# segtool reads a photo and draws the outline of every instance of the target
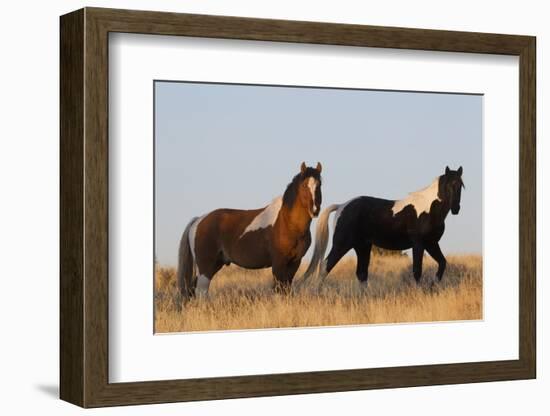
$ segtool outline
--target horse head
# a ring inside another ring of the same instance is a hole
[[[305,162],[302,162],[300,169],[300,173],[295,176],[292,183],[293,193],[296,200],[300,205],[306,209],[311,217],[315,217],[319,214],[322,202],[321,185],[321,177],[322,165],[318,162],[315,168],[306,166]]]
[[[452,170],[447,166],[445,170],[445,174],[440,177],[439,190],[439,198],[448,202],[452,214],[457,215],[460,210],[461,190],[465,187],[462,178],[463,169],[461,165],[457,170]]]

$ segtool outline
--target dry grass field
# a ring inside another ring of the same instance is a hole
[[[213,279],[208,299],[193,299],[183,307],[177,291],[174,268],[157,268],[155,287],[155,329],[156,333],[264,328],[325,326],[360,324],[469,320],[482,319],[482,256],[448,256],[447,270],[442,282],[434,285],[436,265],[431,258],[425,256],[422,283],[418,288],[412,277],[411,260],[408,256],[375,256],[371,260],[368,289],[363,292],[355,276],[355,256],[346,257],[336,267],[321,286],[314,281],[286,296],[272,293],[273,280],[270,269],[258,270],[246,270],[232,265],[221,270]],[[297,274],[297,283],[304,270],[304,263]]]

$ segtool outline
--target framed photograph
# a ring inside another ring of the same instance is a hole
[[[84,8],[61,17],[61,214],[60,397],[74,404],[91,407],[525,379],[536,377],[535,37],[92,8]]]

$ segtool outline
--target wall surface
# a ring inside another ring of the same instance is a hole
[[[269,414],[292,414],[305,412],[319,414],[393,414],[404,413],[408,415],[521,414],[543,415],[549,412],[550,364],[544,352],[548,339],[544,302],[550,300],[549,285],[544,283],[543,247],[549,236],[548,221],[543,221],[541,214],[548,205],[548,190],[542,191],[550,170],[542,166],[550,162],[550,146],[545,143],[544,118],[549,119],[544,104],[550,100],[546,62],[550,54],[550,30],[545,2],[527,1],[406,1],[380,2],[271,0],[267,1],[237,0],[222,2],[212,0],[176,1],[79,1],[59,0],[44,2],[21,1],[4,3],[0,19],[2,58],[0,68],[2,87],[0,95],[2,109],[0,162],[2,199],[0,206],[0,249],[2,286],[0,305],[2,332],[0,362],[2,399],[0,405],[3,414],[25,414],[33,412],[61,415],[79,413],[80,409],[58,400],[58,197],[59,151],[58,142],[59,38],[58,16],[84,6],[95,6],[302,20],[537,35],[538,62],[538,196],[538,331],[538,380],[344,393],[148,406],[88,411],[88,414]]]

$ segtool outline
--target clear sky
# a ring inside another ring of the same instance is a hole
[[[266,205],[275,197],[282,194],[303,160],[311,167],[319,160],[323,166],[323,207],[362,195],[398,199],[426,186],[443,173],[446,165],[453,169],[463,166],[466,189],[462,194],[461,212],[458,216],[449,215],[441,245],[444,253],[482,253],[482,96],[474,95],[290,87],[190,83],[156,81],[155,86],[155,226],[156,259],[162,265],[176,265],[179,240],[188,220],[217,208],[258,208]]]

